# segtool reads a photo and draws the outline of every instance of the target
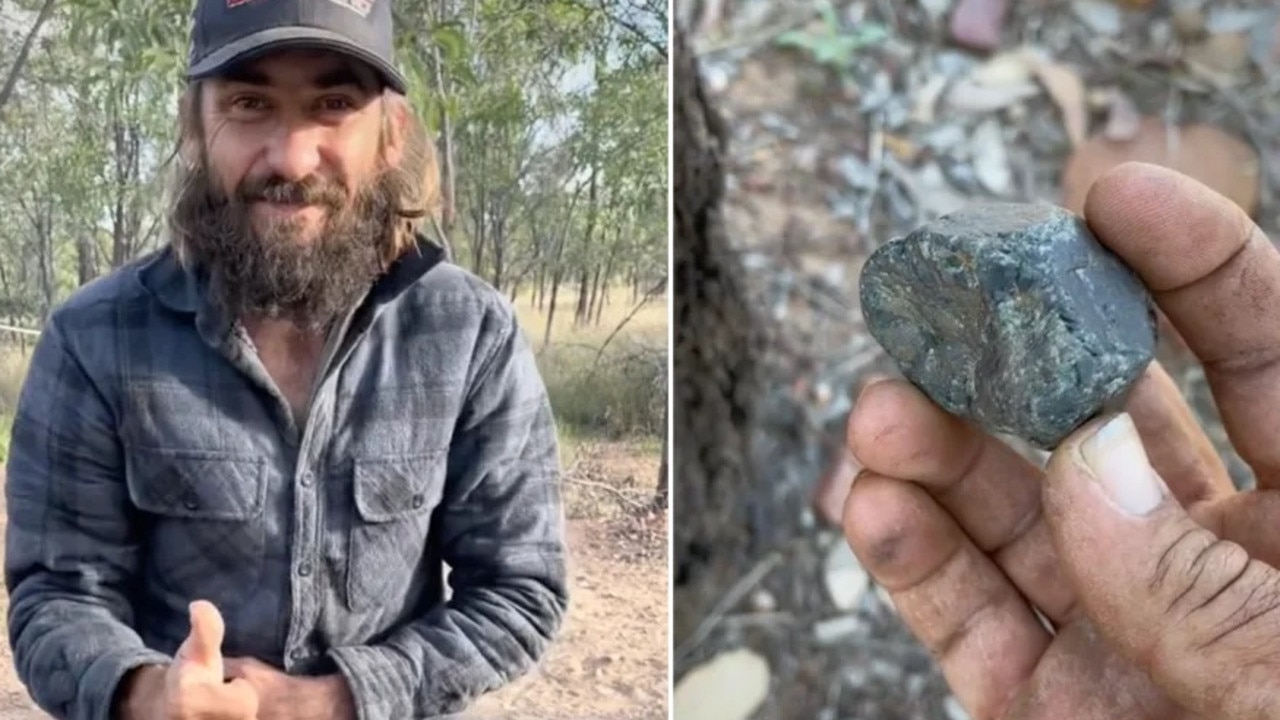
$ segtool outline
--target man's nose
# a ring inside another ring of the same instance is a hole
[[[275,175],[290,181],[298,181],[316,173],[320,165],[320,146],[317,128],[297,127],[284,126],[278,131],[269,146],[266,158],[271,170]]]

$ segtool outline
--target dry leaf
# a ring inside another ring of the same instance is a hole
[[[1188,41],[1201,37],[1205,33],[1207,17],[1199,5],[1179,4],[1172,9],[1172,21],[1175,32],[1182,39]]]
[[[944,75],[939,74],[932,77],[918,90],[914,99],[912,114],[912,121],[930,126],[934,121],[936,108],[939,100],[946,89],[948,80]]]
[[[973,69],[968,76],[975,83],[986,86],[1003,86],[1023,84],[1033,79],[1034,66],[1038,59],[1027,49],[1018,49],[997,54]]]
[[[1062,174],[1063,205],[1076,213],[1082,212],[1089,187],[1108,170],[1129,161],[1137,161],[1160,165],[1190,176],[1230,199],[1251,215],[1257,210],[1260,171],[1258,154],[1249,144],[1212,126],[1201,124],[1170,128],[1159,118],[1149,117],[1142,120],[1136,137],[1128,142],[1116,142],[1099,133],[1080,146],[1065,163]]]
[[[946,96],[946,106],[957,112],[981,114],[1004,109],[1026,99],[1039,95],[1041,91],[1038,85],[1032,82],[1006,86],[983,86],[963,78],[951,87]]]
[[[965,76],[953,84],[946,94],[946,105],[955,111],[981,114],[1003,109],[1039,94],[1040,90],[1034,81],[1033,64],[1034,60],[1025,52],[1018,50],[998,54],[973,69]]]
[[[884,146],[891,154],[907,164],[912,164],[920,154],[921,148],[909,138],[889,133],[884,133],[883,138]]]
[[[1230,32],[1210,35],[1202,41],[1186,48],[1183,58],[1193,70],[1211,80],[1229,81],[1240,74],[1248,65],[1250,58],[1251,40],[1245,33]]]
[[[1044,87],[1061,112],[1065,128],[1073,147],[1079,146],[1085,140],[1088,130],[1087,95],[1085,85],[1076,71],[1067,65],[1056,63],[1032,51],[1024,51],[1024,56],[1028,57],[1034,75]]]

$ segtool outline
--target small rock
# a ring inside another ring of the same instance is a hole
[[[1001,45],[1004,23],[1008,8],[1007,0],[961,0],[950,17],[950,36],[957,44],[977,50],[987,51],[995,49]]]
[[[1074,0],[1072,7],[1073,14],[1088,28],[1099,35],[1112,36],[1119,34],[1123,28],[1123,15],[1121,9],[1113,3],[1102,0]]]
[[[1007,196],[1013,191],[1013,176],[1002,126],[998,121],[993,118],[980,123],[973,133],[970,146],[973,170],[979,181],[986,190],[997,196]]]
[[[834,645],[851,637],[859,631],[863,622],[855,615],[842,615],[816,622],[813,628],[814,638],[819,645],[826,646]]]
[[[921,0],[922,6],[932,19],[938,19],[946,15],[951,6],[951,0]]]
[[[767,590],[763,589],[758,589],[750,596],[750,605],[754,611],[763,613],[772,612],[777,609],[777,601],[773,594]]]
[[[961,193],[950,183],[941,167],[935,162],[930,162],[921,167],[916,176],[915,194],[919,200],[921,212],[928,217],[936,217],[962,208],[968,201],[967,197]]]
[[[1153,357],[1156,338],[1155,314],[1148,293],[1130,269],[1097,242],[1081,218],[1061,208],[1046,204],[984,203],[947,215],[877,249],[865,263],[861,277],[861,308],[869,330],[912,382],[946,411],[974,420],[988,431],[1018,436],[1045,450],[1055,447],[1065,436],[1125,394]]]
[[[673,717],[694,718],[701,720],[747,720],[767,697],[770,683],[770,671],[767,663],[762,657],[747,649],[739,649],[723,653],[689,671],[678,683],[674,692]]]
[[[824,565],[825,583],[835,608],[846,611],[855,609],[869,588],[869,576],[860,565],[847,542],[835,542],[828,552]]]
[[[1141,131],[1142,118],[1139,111],[1134,103],[1126,93],[1116,90],[1112,97],[1106,124],[1102,132],[1102,136],[1111,142],[1122,143],[1131,141],[1138,136]]]

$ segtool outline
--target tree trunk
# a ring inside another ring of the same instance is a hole
[[[655,510],[666,511],[669,507],[669,444],[668,440],[669,434],[665,430],[668,426],[668,412],[665,408],[662,426],[664,430],[658,475],[657,487],[653,503]]]
[[[562,271],[558,269],[553,272],[553,276],[551,282],[551,287],[543,340],[543,349],[550,347],[552,335],[552,331],[557,301],[557,297],[560,285],[562,281]]]
[[[750,474],[748,441],[754,419],[752,402],[758,382],[756,363],[762,348],[762,325],[747,300],[742,278],[744,271],[727,241],[722,212],[726,133],[720,116],[709,106],[698,73],[697,63],[687,46],[683,31],[677,28],[673,94],[674,170],[674,306],[673,437],[678,438],[672,454],[676,516],[673,521],[674,545],[675,644],[683,644],[733,580],[737,561],[746,550],[750,531],[743,503],[755,481]]]
[[[3,88],[0,88],[0,112],[11,98],[20,76],[28,60],[32,48],[41,28],[51,16],[56,0],[45,0],[33,24],[25,38],[11,67],[5,81]]]
[[[579,275],[578,290],[576,301],[574,323],[577,327],[586,324],[588,317],[588,303],[590,299],[590,285],[591,271],[588,266],[584,266],[581,270]]]
[[[609,252],[603,272],[598,277],[598,295],[595,308],[593,322],[598,325],[601,321],[603,310],[608,298],[610,282],[613,277],[615,259],[620,238],[615,236],[615,241]],[[665,420],[662,427],[666,427]]]

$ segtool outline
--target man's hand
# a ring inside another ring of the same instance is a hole
[[[291,676],[268,664],[254,658],[227,658],[226,663],[227,677],[245,680],[255,689],[260,699],[257,720],[356,720],[353,699],[344,678],[336,675],[315,678]]]
[[[191,631],[180,647],[173,662],[166,667],[152,666],[139,668],[126,680],[123,690],[123,717],[133,720],[257,720],[258,697],[252,686],[243,679],[225,683],[221,646],[225,631],[223,620],[214,606],[206,601],[195,601],[190,607]]]
[[[1272,717],[1280,703],[1280,503],[1280,280],[1280,254],[1234,204],[1187,178],[1157,167],[1130,164],[1114,170],[1095,184],[1084,214],[1100,240],[1135,269],[1203,365],[1234,446],[1256,471],[1259,491],[1235,493],[1225,469],[1168,376],[1154,363],[1130,397],[1126,414],[1088,424],[1057,448],[1045,474],[1001,443],[944,412],[905,382],[887,381],[869,386],[860,397],[849,424],[850,448],[866,470],[856,479],[845,507],[844,527],[854,552],[891,595],[904,621],[938,659],[955,694],[976,720],[1192,719],[1237,720]],[[1052,633],[1035,617],[1037,609],[1051,623]]]

